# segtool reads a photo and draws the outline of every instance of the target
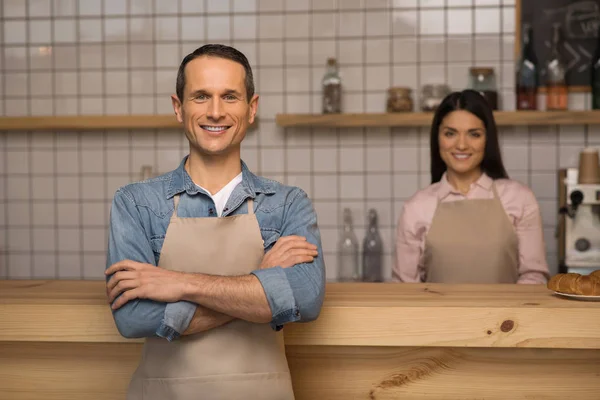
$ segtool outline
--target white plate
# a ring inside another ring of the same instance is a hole
[[[554,293],[560,296],[571,298],[579,300],[590,301],[600,301],[600,296],[583,295],[571,294],[564,293],[558,292],[555,291]]]

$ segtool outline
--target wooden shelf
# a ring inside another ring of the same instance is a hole
[[[175,115],[115,115],[107,116],[89,115],[85,116],[62,116],[54,117],[50,116],[36,117],[0,117],[0,131],[52,131],[61,130],[65,131],[72,130],[85,131],[98,130],[139,129],[180,129],[181,125],[177,120]]]
[[[181,125],[174,115],[119,115],[105,116],[90,115],[86,116],[0,117],[0,131],[84,131],[130,129],[181,129]],[[425,112],[416,112],[412,113],[374,113],[352,114],[276,114],[276,124],[283,127],[429,127],[434,114]],[[496,121],[499,126],[537,125],[577,125],[600,124],[600,110],[598,111],[501,111],[495,112]],[[250,129],[257,129],[257,120]]]
[[[434,113],[426,112],[415,112],[413,113],[374,113],[352,114],[278,114],[275,119],[278,126],[285,127],[409,127],[426,127],[430,126]],[[494,113],[497,125],[501,126],[546,125],[577,125],[600,124],[600,110],[596,111],[498,111]]]

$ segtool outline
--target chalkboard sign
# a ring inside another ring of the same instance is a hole
[[[566,78],[569,91],[590,91],[590,74],[591,60],[598,44],[598,26],[600,22],[600,0],[518,0],[516,8],[517,19],[515,45],[516,57],[519,57],[522,38],[521,34],[523,26],[527,24],[533,28],[534,47],[538,60],[540,71],[540,85],[545,87],[546,75],[546,62],[550,56],[553,31],[554,24],[560,24],[562,44],[559,49],[567,68]]]

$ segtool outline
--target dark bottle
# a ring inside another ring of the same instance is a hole
[[[383,245],[381,237],[378,230],[378,219],[376,210],[370,208],[368,215],[368,229],[363,242],[363,281],[368,282],[382,282],[383,280],[382,262],[383,252]]]
[[[523,31],[521,57],[517,65],[516,83],[517,95],[517,102],[516,106],[517,110],[537,110],[538,74],[538,61],[534,50],[533,35],[533,30],[529,25],[525,25]]]
[[[600,109],[600,24],[598,30],[596,50],[592,59],[591,70],[591,80],[592,102],[592,109]]]
[[[547,79],[546,83],[547,91],[547,101],[546,110],[567,110],[568,97],[566,81],[566,68],[562,57],[559,50],[561,42],[561,37],[560,24],[554,24],[553,29],[553,35],[551,55],[547,64]]]

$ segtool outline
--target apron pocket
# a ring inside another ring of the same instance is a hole
[[[289,373],[248,373],[246,374],[234,374],[212,375],[200,377],[176,378],[148,378],[143,380],[143,400],[226,400],[247,399],[251,393],[252,398],[268,400],[294,400],[291,379]]]

